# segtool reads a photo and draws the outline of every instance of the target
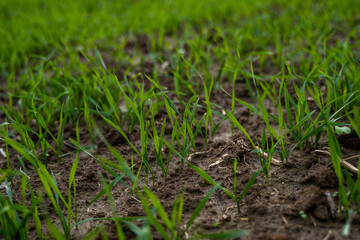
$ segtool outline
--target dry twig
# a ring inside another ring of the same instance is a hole
[[[328,240],[332,238],[333,233],[332,229],[331,231],[330,229],[328,233],[323,240]]]
[[[271,161],[272,164],[277,166],[281,166],[281,161],[274,158],[272,158]],[[265,151],[264,153],[261,148],[257,146],[256,145],[256,149],[259,150],[260,154],[264,156],[264,157],[268,157],[268,155]]]
[[[338,216],[338,212],[337,207],[333,198],[329,190],[326,190],[325,193],[330,209],[330,213],[333,218],[337,218]]]
[[[348,162],[346,161],[348,160],[359,157],[360,155],[355,155],[357,156],[352,156],[344,159],[340,161],[341,166],[345,167],[351,172],[355,174],[359,173],[358,172],[358,168],[357,168]],[[321,150],[315,150],[315,152],[323,154],[330,156],[331,156],[331,153],[327,151]]]

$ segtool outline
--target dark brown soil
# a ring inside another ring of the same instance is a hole
[[[337,191],[338,182],[332,166],[330,157],[318,154],[313,147],[309,146],[304,152],[295,151],[291,154],[289,162],[280,167],[271,166],[268,183],[263,175],[259,176],[241,203],[241,213],[237,212],[236,203],[222,191],[214,194],[190,230],[189,235],[193,236],[197,233],[245,229],[249,231],[249,235],[243,239],[342,239],[341,229],[344,224],[344,218],[333,218],[330,211],[330,206],[325,194],[326,189],[332,193]],[[235,136],[231,136],[231,129],[227,123],[223,123],[206,151],[203,137],[196,138],[197,153],[190,156],[189,161],[204,170],[216,181],[233,192],[233,160],[238,158],[237,177],[239,182],[237,191],[241,192],[249,179],[261,167],[256,154],[252,153],[250,146],[244,135],[235,130]],[[148,182],[143,170],[140,175],[140,181],[148,186],[160,200],[168,214],[170,214],[175,197],[184,191],[185,201],[182,227],[190,217],[196,206],[212,186],[201,178],[198,174],[187,165],[180,171],[180,159],[173,154],[169,168],[169,173],[166,179],[158,168],[154,185],[150,177]],[[83,219],[112,217],[109,202],[105,196],[87,208],[88,203],[102,190],[100,174],[109,182],[114,179],[96,161],[85,153],[81,153],[76,175],[77,207],[79,213],[84,213]],[[145,212],[136,194],[132,196],[124,185],[117,183],[112,190],[118,216],[144,216]],[[54,154],[49,156],[49,168],[53,171],[62,194],[67,198],[68,178],[75,156],[74,150],[66,145],[62,153],[72,153],[58,160]],[[130,163],[132,156],[137,171],[140,161],[122,136],[109,126],[105,125],[101,130],[107,141]],[[235,115],[254,140],[260,137],[262,130],[260,119],[243,106],[237,105]],[[340,136],[339,139],[344,157],[356,155],[359,149],[359,139],[355,134],[348,136]],[[79,239],[100,223],[95,221],[89,221],[79,225],[78,230],[72,230],[73,239]],[[60,226],[57,215],[47,198],[40,210],[41,219],[48,215]],[[217,89],[212,96],[212,101],[221,106],[231,106],[231,98],[221,91]],[[31,166],[26,164],[31,186],[36,190],[42,190],[41,183]],[[98,141],[97,146],[91,153],[115,161],[105,145]],[[349,239],[360,239],[360,218],[356,214],[352,224],[352,231]],[[240,81],[236,90],[238,97],[247,102],[252,102]],[[86,126],[80,129],[82,146],[92,145]],[[21,196],[18,190],[20,179],[14,176],[13,192],[15,201],[21,201]],[[140,146],[138,129],[128,136],[135,146]],[[68,142],[68,138],[75,138],[75,130],[70,127],[65,130],[65,141]],[[108,226],[110,239],[116,239],[116,230],[111,222]],[[16,151],[10,149],[13,164],[18,164]],[[137,43],[148,51],[149,45],[146,39]],[[155,158],[150,156],[150,165],[154,171],[156,167]],[[128,238],[135,238],[134,234],[124,226]],[[321,141],[318,150],[327,147],[326,139]],[[171,81],[168,79],[160,83],[171,88]],[[302,219],[298,211],[304,211],[308,218]],[[135,43],[128,41],[129,49],[133,48]],[[165,136],[167,140],[171,134],[170,127]],[[1,160],[1,168],[6,168],[6,162]],[[160,123],[165,116],[165,111],[163,116],[157,116]],[[275,109],[271,109],[271,104],[267,104],[269,110],[275,113]],[[231,89],[230,85],[224,84],[224,89]],[[124,177],[124,181],[129,185],[130,180]],[[154,238],[161,238],[155,234]],[[219,159],[223,162],[216,163]],[[336,205],[338,200],[335,196]]]

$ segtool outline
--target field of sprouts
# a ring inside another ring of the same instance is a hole
[[[273,240],[304,239],[358,239],[360,235],[360,174],[358,170],[360,158],[360,3],[356,0],[335,1],[286,0],[155,0],[86,1],[2,0],[0,7],[0,238],[11,239],[255,239]]]

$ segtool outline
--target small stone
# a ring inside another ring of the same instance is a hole
[[[222,217],[222,221],[229,222],[231,220],[231,216],[227,215],[228,214],[223,214]]]

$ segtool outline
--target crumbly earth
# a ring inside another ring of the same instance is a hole
[[[197,233],[245,229],[249,231],[249,235],[242,239],[286,240],[293,239],[342,239],[341,230],[344,224],[344,217],[334,218],[331,213],[331,207],[325,193],[326,190],[332,194],[337,191],[338,182],[332,166],[330,157],[316,152],[316,149],[326,150],[327,144],[324,133],[317,148],[310,143],[303,152],[295,151],[291,154],[288,162],[279,167],[271,165],[268,182],[263,175],[259,175],[252,187],[241,202],[240,207],[241,212],[238,213],[235,202],[223,192],[219,191],[214,194],[190,230],[187,236],[193,236]],[[238,158],[238,166],[236,172],[238,180],[237,192],[241,193],[246,183],[255,172],[260,169],[260,163],[250,144],[244,135],[236,130],[232,137],[230,125],[224,121],[206,149],[202,135],[196,138],[196,153],[192,153],[187,160],[206,171],[213,179],[232,192],[234,175],[233,166],[234,159]],[[182,227],[190,217],[196,206],[212,186],[186,164],[180,169],[180,159],[172,154],[167,178],[163,176],[160,169],[156,167],[155,157],[150,155],[149,163],[156,175],[153,183],[150,176],[148,182],[143,170],[140,174],[140,181],[148,186],[160,200],[168,214],[170,214],[174,200],[183,191],[185,199]],[[112,217],[109,202],[105,196],[87,208],[91,200],[102,190],[100,174],[109,182],[114,179],[95,160],[85,153],[80,153],[80,159],[76,174],[77,208],[79,213],[83,213],[83,219]],[[53,171],[62,194],[67,198],[68,177],[76,153],[68,144],[64,146],[63,153],[70,153],[60,159],[50,152],[48,168]],[[124,185],[117,183],[112,189],[118,216],[144,216],[145,212],[136,195],[132,195]],[[122,136],[115,129],[99,120],[100,129],[107,140],[129,163],[133,156],[136,172],[140,164],[140,160]],[[235,115],[253,139],[260,139],[262,128],[261,119],[243,106],[237,105]],[[116,231],[114,225],[108,222],[87,221],[72,230],[72,238],[78,239],[85,235],[98,224],[104,224],[109,233],[109,239],[116,239]],[[358,154],[360,140],[354,133],[349,136],[338,136],[344,158]],[[42,220],[48,215],[60,226],[57,216],[48,199],[44,196],[44,202],[41,206],[40,216]],[[231,106],[231,98],[223,91],[215,90],[211,100],[221,106]],[[102,156],[112,161],[116,161],[103,143],[98,140],[96,148],[89,151],[95,156]],[[41,191],[42,185],[30,164],[25,163],[30,178],[29,182],[35,191]],[[236,85],[236,96],[247,102],[251,102],[245,83],[240,78]],[[354,215],[350,239],[358,239],[360,235],[360,216]],[[86,146],[92,145],[86,126],[80,129],[81,145]],[[21,201],[19,186],[20,178],[16,176],[13,180],[13,193],[15,201]],[[126,132],[136,147],[140,146],[138,128],[131,133]],[[70,126],[65,129],[65,143],[70,138],[76,138],[75,129]],[[18,164],[17,153],[11,148],[10,153],[12,164]],[[134,234],[124,225],[124,230],[128,239],[135,238]],[[171,138],[171,126],[167,124],[165,132],[165,139]],[[163,77],[162,85],[172,88],[171,81]],[[167,113],[165,111],[158,115],[156,120],[161,123]],[[277,110],[273,109],[271,104],[267,104],[267,110],[275,114]],[[2,104],[6,102],[6,95],[4,91],[0,96]],[[6,168],[6,160],[0,160],[1,168]],[[231,86],[225,83],[223,89],[231,91]],[[305,212],[308,218],[301,218],[299,211]],[[200,108],[197,117],[202,116],[204,110]],[[167,156],[169,149],[165,148],[163,155]],[[124,176],[124,180],[128,185],[130,180]],[[289,144],[291,147],[294,143],[290,137]],[[160,239],[160,235],[154,234],[155,239]],[[338,207],[338,200],[335,196],[334,201]],[[33,238],[34,230],[28,238]],[[2,114],[1,121],[5,120]],[[355,160],[352,164],[357,165]],[[0,147],[4,147],[2,142]]]

